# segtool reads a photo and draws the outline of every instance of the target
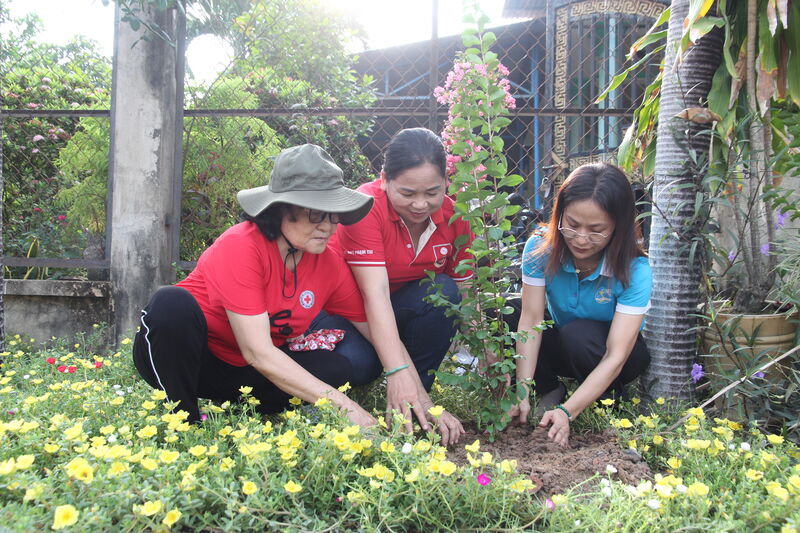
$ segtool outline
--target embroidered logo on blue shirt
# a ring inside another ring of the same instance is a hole
[[[595,301],[600,304],[604,304],[612,302],[612,290],[608,287],[601,287],[596,291],[595,296]]]

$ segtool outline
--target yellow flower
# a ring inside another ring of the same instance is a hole
[[[616,427],[625,428],[629,428],[633,427],[633,425],[631,421],[627,418],[623,418],[616,421]]]
[[[424,453],[431,449],[431,442],[426,439],[423,439],[416,441],[412,448],[416,451]]]
[[[359,491],[349,491],[346,496],[348,500],[353,503],[358,503],[364,501],[366,498],[364,493]]]
[[[250,386],[242,386],[237,390],[244,396],[250,395],[252,392],[253,388]]]
[[[162,401],[168,398],[167,397],[165,390],[155,389],[151,395],[151,399],[155,401]]]
[[[146,410],[151,410],[155,408],[156,404],[152,401],[151,400],[147,400],[142,403],[142,408]]]
[[[147,470],[152,471],[158,468],[158,462],[151,458],[144,458],[140,460],[140,465]]]
[[[176,461],[180,455],[180,452],[177,451],[163,450],[159,454],[159,460],[167,465]]]
[[[659,445],[663,444],[664,440],[662,436],[660,435],[654,435],[653,438],[653,442],[655,445]]]
[[[491,464],[493,460],[493,455],[489,452],[483,452],[481,456],[481,463],[485,465],[487,465]]]
[[[346,383],[338,388],[339,391],[344,393],[351,389],[352,388],[349,382],[346,382]]]
[[[510,484],[509,488],[517,492],[523,492],[534,487],[534,483],[528,479],[518,479],[518,480]]]
[[[706,449],[710,446],[711,442],[710,440],[698,439],[688,439],[686,443],[686,447],[690,449]]]
[[[441,406],[437,405],[428,409],[428,413],[429,413],[435,418],[439,418],[442,414],[444,412],[444,408]]]
[[[392,453],[396,451],[396,449],[393,443],[386,441],[382,441],[380,444],[380,450],[385,453]]]
[[[694,408],[687,409],[686,414],[688,414],[702,419],[705,418],[705,414],[702,408],[698,407],[694,407]]]
[[[752,469],[748,469],[745,473],[746,478],[750,480],[755,481],[759,480],[763,478],[763,472],[756,470]]]
[[[314,404],[315,406],[320,407],[330,403],[329,399],[325,397],[320,397]]]
[[[22,455],[16,458],[15,465],[16,469],[20,470],[28,468],[33,464],[34,460],[34,455],[26,454],[28,455]]]
[[[43,494],[44,490],[44,486],[36,484],[32,487],[27,489],[23,498],[23,502],[27,502],[31,500],[35,500]]]
[[[439,467],[439,472],[445,476],[449,476],[456,471],[457,467],[453,462],[449,461],[442,461]]]
[[[551,500],[554,504],[558,505],[562,505],[568,502],[568,497],[562,494],[555,494],[551,496]]]
[[[662,397],[660,397],[655,400],[655,403],[659,405],[664,405],[665,403],[665,399]]]
[[[199,457],[205,454],[207,450],[207,447],[203,445],[196,445],[189,448],[188,451],[190,454],[196,457]]]
[[[108,474],[112,476],[116,476],[121,474],[129,470],[129,467],[124,463],[118,461],[114,461],[109,469]]]
[[[638,405],[641,403],[641,399],[637,397],[633,397],[631,401],[634,406]]]
[[[419,469],[415,467],[412,471],[407,474],[406,474],[404,478],[406,482],[411,483],[412,483],[418,480],[420,473]]]
[[[55,508],[54,521],[52,525],[52,529],[59,530],[69,526],[74,525],[77,521],[79,513],[74,506],[67,504],[69,505],[62,505]]]
[[[292,405],[300,405],[302,402],[303,401],[296,397],[293,397],[289,399],[289,403]]]
[[[780,444],[784,442],[784,437],[779,435],[769,434],[767,437],[768,442],[772,444]]]
[[[465,450],[472,453],[478,453],[480,449],[480,444],[479,440],[476,439],[472,444],[465,445]]]
[[[220,471],[225,471],[229,470],[235,466],[235,461],[229,457],[224,457],[221,461],[220,467]]]
[[[785,503],[789,498],[789,491],[780,485],[782,484],[775,482],[768,483],[766,488],[768,493],[769,494],[774,497]]]
[[[302,486],[301,485],[294,482],[294,481],[291,480],[284,484],[284,490],[285,490],[290,493],[296,493],[302,490]]]
[[[697,496],[702,497],[706,496],[709,492],[709,487],[701,482],[694,482],[687,487],[686,496]]]
[[[151,425],[147,425],[137,431],[136,434],[140,439],[149,438],[157,434],[157,430],[155,426]]]
[[[675,457],[671,457],[667,460],[667,464],[671,469],[675,470],[679,469],[682,464],[681,460]]]
[[[605,399],[600,400],[600,403],[605,406],[612,406],[614,403],[614,399],[607,398]]]
[[[513,460],[510,461],[505,459],[500,462],[500,467],[501,471],[505,473],[509,473],[513,472],[513,471],[516,466],[516,462],[517,461]]]
[[[142,506],[134,505],[133,510],[137,513],[146,516],[152,516],[158,513],[162,508],[162,503],[159,499],[154,501],[146,501]]]
[[[257,492],[258,488],[255,483],[251,481],[247,481],[243,483],[242,488],[242,492],[246,495],[251,495]]]
[[[182,515],[181,511],[175,509],[171,509],[173,510],[168,511],[162,521],[162,523],[168,527],[172,526],[179,520]]]

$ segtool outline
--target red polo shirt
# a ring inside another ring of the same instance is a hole
[[[203,312],[208,326],[208,345],[211,352],[220,359],[234,366],[246,366],[225,310],[244,315],[256,315],[267,312],[269,316],[271,340],[275,346],[281,346],[290,338],[304,334],[313,318],[323,309],[356,322],[366,322],[361,294],[349,269],[337,252],[329,247],[321,254],[304,253],[297,266],[297,286],[295,291],[294,277],[290,271],[286,272],[276,242],[268,240],[252,222],[244,222],[227,229],[201,256],[196,267],[188,277],[177,284],[187,290],[194,296]]]
[[[462,259],[472,258],[466,250],[473,238],[469,224],[461,219],[448,223],[454,212],[453,201],[446,195],[441,208],[430,216],[433,225],[420,238],[418,249],[414,249],[409,230],[391,204],[378,180],[360,186],[358,190],[375,198],[373,206],[368,215],[356,224],[341,227],[332,241],[332,246],[340,248],[349,266],[386,266],[392,293],[408,282],[426,277],[426,271],[447,274],[456,281],[463,281],[472,277],[472,271],[456,274],[455,269]],[[468,235],[468,241],[459,248],[454,244],[459,235]]]

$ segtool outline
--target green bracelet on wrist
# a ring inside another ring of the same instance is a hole
[[[409,367],[409,364],[404,364],[390,370],[388,370],[384,372],[384,376],[387,377],[395,373],[405,369]]]
[[[570,412],[561,404],[559,404],[554,407],[554,409],[559,409],[563,411],[567,416],[569,421],[572,421],[572,416]]]

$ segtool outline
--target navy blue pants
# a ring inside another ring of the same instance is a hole
[[[438,369],[449,347],[456,330],[456,316],[446,316],[446,308],[436,306],[425,301],[424,297],[430,293],[431,285],[430,280],[424,278],[406,284],[390,296],[400,338],[407,350],[419,374],[423,386],[429,391],[434,381],[434,376],[428,372]],[[332,328],[346,330],[345,338],[337,345],[337,352],[349,360],[352,366],[352,374],[351,385],[358,386],[367,384],[378,378],[384,369],[373,346],[345,319],[339,316],[333,316],[323,312],[315,318],[310,329]],[[460,299],[460,293],[454,280],[445,274],[437,274],[433,282],[440,285],[443,297],[456,304]]]
[[[582,383],[601,361],[606,351],[606,343],[611,323],[584,319],[580,319],[569,323],[560,328],[551,327],[543,331],[534,377],[535,384],[534,388],[539,396],[555,389],[559,384],[559,377],[571,377]],[[650,354],[640,332],[633,348],[620,373],[607,390],[602,397],[621,397],[625,385],[633,380],[646,370],[650,361]],[[518,311],[504,317],[512,331],[517,330],[520,313],[521,300],[517,299],[508,303]]]
[[[240,387],[249,386],[253,388],[251,395],[262,402],[256,409],[262,413],[276,412],[288,408],[290,395],[284,392],[251,366],[238,367],[227,363],[212,354],[208,347],[208,329],[203,313],[193,296],[182,287],[172,286],[158,289],[142,312],[139,330],[134,340],[133,353],[134,364],[144,380],[153,387],[165,391],[169,400],[179,402],[177,408],[189,412],[189,421],[199,421],[198,397],[221,401],[236,401],[241,399]],[[303,352],[292,352],[285,346],[278,347],[310,373],[335,389],[351,380],[351,365],[349,360],[335,351],[318,350]]]

